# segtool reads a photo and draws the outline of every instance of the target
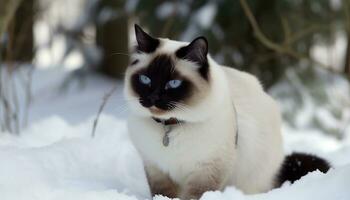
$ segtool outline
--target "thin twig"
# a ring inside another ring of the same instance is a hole
[[[25,118],[25,122],[24,120],[25,124],[23,125],[27,126],[28,122],[29,114],[29,107],[31,106],[32,102],[32,88],[33,76],[34,68],[32,65],[31,68],[28,74],[28,81],[27,88],[26,92],[27,90],[27,96],[26,94],[27,100],[26,111]]]
[[[249,21],[253,29],[254,33],[257,38],[262,44],[268,48],[282,53],[283,52],[287,51],[279,45],[273,42],[266,37],[261,30],[251,10],[249,6],[245,0],[240,0],[240,3],[243,9],[245,14]]]
[[[27,79],[24,90],[25,90],[25,104],[23,116],[23,125],[24,129],[28,124],[29,114],[29,108],[32,102],[32,78],[34,70],[34,68],[33,66],[29,66],[30,69],[28,70]]]
[[[325,30],[329,30],[329,26],[315,25],[311,25],[307,27],[299,32],[298,32],[293,35],[287,40],[286,39],[286,44],[292,44],[301,39],[317,31]]]
[[[96,117],[94,121],[91,135],[92,138],[95,137],[95,134],[97,126],[99,119],[100,116],[103,110],[109,99],[115,91],[117,89],[117,85],[118,84],[114,85],[112,89],[107,93],[105,95],[103,98],[102,104],[100,106]]]
[[[13,72],[10,72],[9,78],[9,86],[11,89],[10,88],[11,97],[8,98],[12,100],[11,101],[13,106],[12,120],[13,126],[13,133],[18,134],[19,134],[20,130],[19,116],[20,112],[20,107],[18,97],[18,87],[17,87],[15,79],[14,74]],[[14,66],[13,68],[18,68]]]
[[[283,28],[284,38],[284,45],[288,44],[288,41],[290,41],[291,35],[291,31],[288,20],[285,17],[281,16],[280,15],[282,27]]]

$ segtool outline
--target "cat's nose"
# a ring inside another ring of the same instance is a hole
[[[157,101],[159,100],[159,95],[155,94],[153,94],[148,97],[148,98],[151,102],[153,104]]]

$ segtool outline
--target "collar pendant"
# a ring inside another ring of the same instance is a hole
[[[168,146],[170,141],[169,134],[171,131],[171,125],[167,125],[163,124],[164,129],[164,133],[163,140],[162,142],[165,147],[166,147]]]

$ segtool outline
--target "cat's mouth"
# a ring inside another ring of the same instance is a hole
[[[150,107],[148,108],[152,114],[159,115],[163,114],[167,111],[165,110],[164,110],[155,106]]]

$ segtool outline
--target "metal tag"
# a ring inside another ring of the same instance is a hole
[[[169,134],[171,131],[171,126],[169,125],[164,125],[164,130],[165,132],[163,137],[163,141],[162,141],[164,146],[167,147],[169,145],[170,137],[169,139]]]

